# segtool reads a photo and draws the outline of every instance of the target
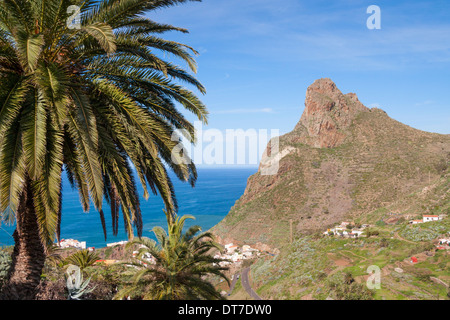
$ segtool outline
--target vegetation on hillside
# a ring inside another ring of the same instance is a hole
[[[280,254],[274,257],[258,260],[252,267],[252,276],[258,292],[262,297],[277,299],[384,299],[436,299],[439,294],[440,299],[446,299],[446,287],[433,281],[432,278],[440,279],[448,284],[450,277],[450,261],[446,250],[437,250],[433,241],[440,235],[450,235],[450,219],[421,224],[420,229],[435,232],[433,239],[411,237],[411,240],[396,236],[411,229],[413,234],[420,227],[406,223],[373,227],[376,236],[347,239],[342,237],[317,234],[298,238],[292,244],[282,247]],[[381,288],[369,290],[365,284],[369,274],[367,270],[371,266],[378,266],[381,271]],[[413,255],[421,258],[415,265],[409,261]],[[353,281],[345,281],[349,276]]]

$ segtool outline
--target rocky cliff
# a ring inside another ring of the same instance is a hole
[[[448,186],[440,189],[440,197],[431,204],[415,199],[404,201],[407,197],[424,188],[445,178],[450,158],[450,136],[420,131],[398,122],[379,109],[365,107],[354,93],[343,94],[330,79],[318,79],[306,91],[305,108],[300,120],[292,132],[280,137],[277,158],[279,165],[277,173],[272,175],[262,175],[261,171],[270,161],[268,157],[263,157],[259,171],[249,178],[244,195],[238,200],[224,220],[212,229],[223,240],[253,244],[264,243],[279,245],[289,240],[291,224],[294,234],[319,231],[345,219],[376,218],[376,212],[393,210],[410,215],[419,214],[430,206],[439,207],[441,211],[450,209],[450,200]]]
[[[306,129],[300,135],[303,142],[314,147],[335,147],[341,145],[347,136],[349,127],[357,115],[361,112],[371,111],[360,103],[355,93],[351,93],[344,95],[330,79],[318,79],[307,89],[305,103],[305,110],[295,130],[299,130]]]

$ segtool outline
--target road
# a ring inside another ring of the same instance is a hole
[[[236,283],[238,279],[238,275],[237,273],[233,275],[233,279],[230,286],[228,294],[229,297],[231,295],[234,289]]]
[[[244,268],[241,274],[241,282],[243,286],[246,291],[250,296],[251,297],[256,300],[262,300],[262,298],[252,289],[250,285],[248,276],[250,269],[249,267],[245,268]]]

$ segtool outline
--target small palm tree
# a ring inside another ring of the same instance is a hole
[[[86,268],[87,267],[91,266],[99,259],[99,255],[96,252],[85,249],[85,250],[78,251],[74,253],[67,257],[64,261],[64,263],[74,265],[78,267],[82,270]]]
[[[153,300],[167,300],[224,299],[211,283],[207,280],[208,276],[214,275],[225,279],[229,284],[229,279],[222,273],[229,268],[219,266],[221,259],[217,259],[212,256],[213,249],[221,249],[214,241],[212,233],[207,232],[196,235],[202,229],[198,226],[192,226],[184,234],[182,230],[186,219],[194,217],[186,215],[176,219],[168,228],[168,234],[162,227],[155,227],[153,230],[158,242],[147,238],[137,238],[127,244],[127,248],[139,245],[137,261],[133,263],[127,275],[130,277],[124,288],[119,291],[114,299],[122,299],[126,297]],[[143,258],[149,255],[152,257],[150,261]]]

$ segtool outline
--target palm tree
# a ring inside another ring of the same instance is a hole
[[[65,259],[64,258],[64,263],[70,265],[74,265],[78,267],[82,270],[83,270],[87,267],[94,265],[96,261],[100,259],[99,255],[94,251],[90,251],[86,249],[84,250],[77,251],[73,253]]]
[[[0,219],[6,223],[16,223],[15,244],[9,280],[3,291],[3,299],[32,299],[39,281],[47,249],[59,236],[61,217],[61,175],[65,171],[73,187],[78,189],[83,210],[88,211],[91,202],[99,213],[105,237],[106,233],[103,198],[111,207],[113,235],[117,234],[118,218],[121,211],[129,238],[133,237],[134,230],[141,237],[142,221],[136,179],[142,184],[145,199],[149,198],[149,190],[163,198],[169,222],[178,210],[172,182],[168,175],[170,169],[180,179],[194,185],[197,177],[195,166],[185,154],[171,151],[179,144],[178,129],[184,134],[190,143],[195,143],[194,127],[177,108],[182,106],[206,124],[208,113],[205,106],[194,93],[182,85],[190,85],[203,94],[206,90],[191,73],[196,71],[195,56],[197,52],[189,46],[160,38],[160,34],[170,31],[188,32],[187,30],[153,21],[142,15],[148,11],[180,4],[188,0],[0,0]],[[191,72],[159,57],[163,53],[168,53],[186,63]],[[72,23],[68,8],[72,6],[79,9],[80,24]]]
[[[153,230],[158,242],[148,238],[136,238],[127,244],[127,248],[139,246],[137,261],[132,264],[128,275],[130,280],[125,287],[118,292],[115,299],[122,299],[127,296],[140,299],[163,300],[224,299],[207,279],[207,276],[215,275],[224,279],[230,284],[229,280],[222,272],[228,268],[218,265],[223,260],[212,257],[212,250],[221,248],[214,242],[212,233],[207,232],[196,235],[202,229],[198,226],[192,226],[183,235],[182,231],[186,219],[194,217],[185,215],[168,226],[168,234],[162,227],[155,227]],[[144,259],[149,254],[152,260],[148,261]]]

